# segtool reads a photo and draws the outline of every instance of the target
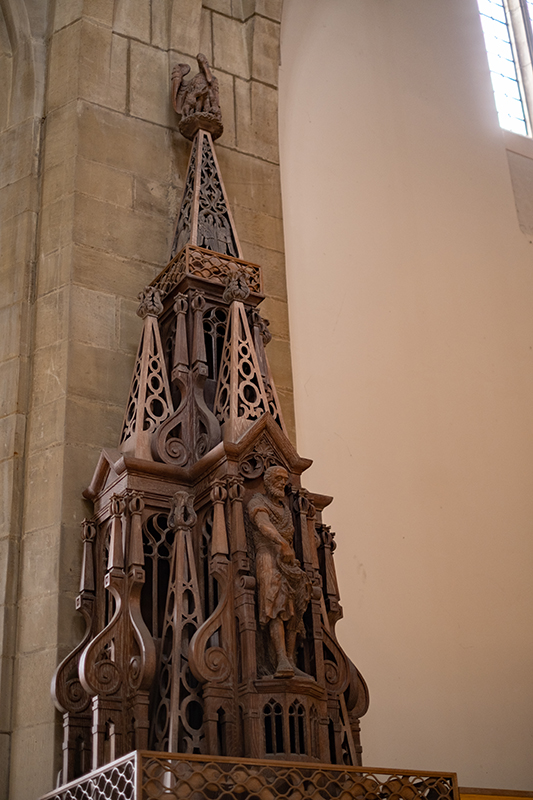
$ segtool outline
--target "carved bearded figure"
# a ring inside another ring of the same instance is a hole
[[[277,660],[275,677],[284,678],[305,674],[296,668],[294,659],[297,634],[303,631],[303,615],[309,602],[311,590],[310,580],[299,564],[293,548],[294,527],[291,513],[285,498],[285,489],[288,479],[288,473],[283,467],[273,466],[266,470],[264,480],[266,494],[255,493],[247,505],[248,515],[252,525],[256,555],[256,576],[258,587],[259,621],[261,625],[267,627]]]

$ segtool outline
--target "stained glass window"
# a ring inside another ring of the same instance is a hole
[[[529,135],[529,124],[526,106],[520,79],[518,59],[514,45],[513,34],[504,0],[478,0],[490,71],[500,125],[506,129],[524,135]],[[527,0],[529,12],[533,20],[533,0]]]

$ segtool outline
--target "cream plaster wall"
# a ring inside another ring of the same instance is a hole
[[[531,620],[533,597],[533,243],[519,228],[506,153],[506,137],[498,128],[476,0],[284,0],[280,90],[280,145],[298,444],[301,454],[316,459],[307,479],[308,488],[336,495],[326,519],[337,532],[337,566],[345,615],[338,636],[369,682],[372,706],[362,725],[364,764],[457,771],[460,785],[533,790],[533,642]]]

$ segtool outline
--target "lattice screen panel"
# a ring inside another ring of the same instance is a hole
[[[143,752],[139,751],[45,796],[42,800],[176,800],[350,800],[354,797],[358,800],[459,800],[455,773],[395,772],[388,770],[343,767],[321,764],[257,761],[246,759],[240,762],[230,759]]]

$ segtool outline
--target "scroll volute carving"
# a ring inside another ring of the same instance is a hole
[[[125,580],[123,542],[123,517],[126,507],[125,497],[114,496],[111,502],[111,529],[108,562],[108,568],[105,579],[105,586],[112,596],[115,606],[113,615],[107,626],[87,645],[80,659],[80,680],[86,692],[91,695],[113,695],[119,691],[124,681],[125,673],[123,661],[124,647],[124,632],[123,615]]]
[[[251,452],[245,455],[239,463],[239,471],[242,477],[252,480],[261,476],[269,467],[278,465],[279,459],[274,449],[266,437],[262,437],[257,443]]]
[[[144,501],[140,493],[132,493],[129,499],[128,506],[130,514],[129,548],[128,561],[128,609],[131,635],[133,647],[129,646],[130,654],[128,669],[128,687],[129,691],[149,690],[156,670],[156,657],[154,641],[142,617],[140,603],[141,592],[145,581],[143,544],[142,537],[142,516],[144,508]]]
[[[111,501],[111,529],[109,547],[108,567],[105,579],[105,586],[112,596],[115,608],[113,615],[107,626],[87,645],[80,659],[80,679],[85,691],[92,695],[113,695],[124,692],[128,694],[149,688],[155,671],[155,648],[152,637],[142,618],[140,608],[140,595],[144,580],[142,537],[142,516],[144,501],[139,493],[128,493],[121,496],[115,495]],[[126,553],[122,545],[127,542]]]
[[[83,520],[81,535],[83,543],[83,556],[80,592],[76,601],[76,607],[82,614],[85,620],[86,628],[83,638],[73,650],[60,664],[57,668],[53,678],[51,690],[55,704],[60,711],[72,714],[78,714],[86,710],[90,703],[90,696],[81,684],[79,676],[79,663],[81,654],[94,632],[95,602],[94,544],[96,536],[96,526],[93,521]]]
[[[358,718],[363,716],[367,712],[369,705],[369,692],[367,684],[362,675],[350,659],[348,659],[350,671],[350,677],[346,703],[347,709],[351,716]]]
[[[233,665],[232,657],[235,653],[235,639],[230,588],[232,584],[231,565],[228,559],[228,542],[225,519],[224,506],[228,493],[223,483],[219,481],[212,486],[211,497],[214,508],[210,568],[210,573],[217,581],[219,588],[219,601],[213,612],[201,626],[192,638],[189,649],[189,663],[196,678],[201,682],[225,683],[231,677]],[[221,646],[208,646],[208,642],[217,631],[220,631]]]
[[[204,401],[204,387],[207,376],[207,364],[203,324],[203,315],[205,307],[205,297],[198,290],[189,297],[179,293],[173,306],[177,317],[173,360],[172,381],[177,387],[181,396],[180,406],[159,429],[153,438],[152,449],[153,456],[158,460],[181,467],[187,466],[198,460],[217,444],[221,437],[220,425]],[[187,338],[187,316],[192,312],[192,339],[190,356]]]

